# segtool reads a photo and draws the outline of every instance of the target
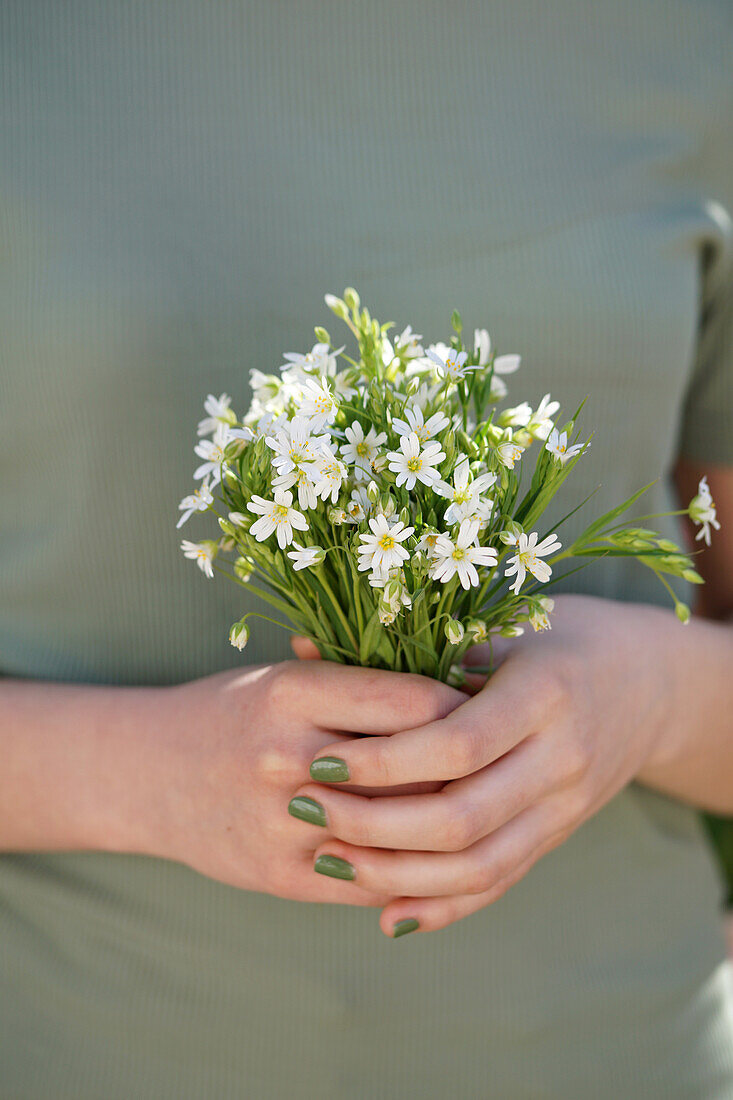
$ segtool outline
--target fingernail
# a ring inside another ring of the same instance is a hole
[[[394,923],[392,937],[396,938],[419,929],[419,920],[412,918],[407,918]]]
[[[348,880],[354,880],[356,876],[356,871],[352,864],[345,860],[335,856],[323,854],[319,856],[314,863],[314,870],[319,873],[336,878]]]
[[[297,796],[292,799],[288,805],[288,812],[293,816],[306,822],[325,827],[326,825],[326,815],[323,806],[315,800],[304,796]]]
[[[326,756],[317,759],[312,762],[309,769],[311,778],[318,781],[333,782],[343,782],[348,781],[350,777],[347,763],[343,759],[335,757]]]

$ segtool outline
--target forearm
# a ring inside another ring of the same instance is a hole
[[[162,689],[101,687],[1,679],[0,690],[0,850],[144,850],[146,774],[151,766],[146,734],[151,693]]]
[[[636,778],[644,784],[703,809],[722,814],[733,814],[733,622],[718,622],[694,617],[685,628],[679,630],[674,623],[660,640],[659,657],[667,663],[667,704],[664,709],[665,719],[656,739],[654,751]]]

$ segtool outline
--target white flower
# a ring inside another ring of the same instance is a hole
[[[422,450],[417,434],[413,432],[400,438],[400,451],[388,452],[389,469],[397,475],[396,482],[398,487],[404,485],[408,491],[413,489],[417,480],[428,486],[433,485],[440,480],[438,471],[435,467],[445,460],[446,455],[441,449],[440,442],[430,442]]]
[[[342,483],[348,476],[348,472],[344,464],[326,444],[322,444],[321,451],[313,465],[314,470],[315,492],[324,502],[330,497],[332,504],[336,504]]]
[[[287,490],[297,485],[298,493],[298,501],[300,509],[314,509],[318,503],[318,496],[313,478],[317,475],[317,469],[314,463],[304,463],[287,473],[274,478],[272,484],[274,489]]]
[[[440,534],[436,541],[431,576],[445,583],[457,574],[462,587],[467,590],[472,586],[477,586],[480,582],[476,565],[494,567],[497,563],[498,557],[496,549],[475,545],[478,529],[478,522],[474,520],[464,520],[460,525],[458,533],[454,542],[448,535]]]
[[[213,497],[208,484],[208,480],[204,480],[199,488],[189,495],[183,498],[178,507],[184,512],[176,524],[176,528],[180,528],[194,512],[205,511],[213,502]]]
[[[543,396],[539,405],[530,418],[527,424],[527,430],[538,439],[546,440],[554,426],[551,418],[560,410],[560,402],[551,400],[549,392]]]
[[[293,570],[298,571],[316,566],[321,564],[325,557],[325,550],[319,546],[312,546],[304,547],[297,542],[293,541],[294,550],[287,553],[287,555],[293,562]]]
[[[274,493],[274,501],[268,501],[255,494],[247,506],[249,510],[261,516],[250,528],[250,533],[261,543],[276,531],[278,544],[282,550],[293,541],[293,529],[308,530],[308,524],[304,515],[292,507],[292,492],[276,489]]]
[[[252,369],[250,372],[250,385],[255,399],[261,402],[267,402],[271,401],[277,397],[281,389],[282,385],[281,379],[275,375],[265,374],[257,369]]]
[[[535,632],[551,629],[551,624],[549,616],[554,608],[554,600],[548,597],[540,597],[537,606],[533,607],[530,613],[529,621]]]
[[[433,345],[427,349],[427,355],[436,366],[441,377],[448,379],[455,382],[465,377],[467,373],[479,369],[478,365],[466,364],[467,354],[465,350],[460,352],[441,344],[442,354],[438,353],[437,349],[439,345]]]
[[[305,375],[314,375],[321,377],[328,375],[335,367],[336,362],[335,354],[331,353],[328,343],[316,343],[310,352],[304,354],[298,353],[285,353],[284,357],[287,362],[281,366],[281,370],[296,371],[301,378]]]
[[[215,430],[213,440],[203,440],[194,447],[194,453],[205,460],[194,472],[194,479],[205,478],[210,474],[212,481],[212,486],[218,484],[221,479],[221,464],[226,446],[230,438],[230,430],[228,425],[220,423]]]
[[[269,435],[265,437],[266,445],[276,453],[271,463],[279,475],[288,474],[305,462],[315,461],[317,448],[329,440],[327,435],[311,437],[310,431],[312,424],[299,415],[279,429],[275,436]]]
[[[483,367],[487,365],[490,357],[491,347],[491,341],[489,333],[486,329],[475,329],[474,334],[474,352],[478,354],[478,364]]]
[[[563,465],[570,459],[574,457],[583,450],[583,445],[578,444],[568,447],[566,432],[558,433],[557,429],[553,428],[546,443],[545,448],[556,459]]]
[[[460,644],[463,640],[465,635],[465,629],[463,625],[460,621],[453,618],[449,618],[444,627],[444,632],[447,640],[454,645]]]
[[[309,377],[305,382],[303,388],[303,394],[298,411],[301,415],[313,419],[313,430],[317,431],[322,430],[327,423],[332,423],[338,411],[338,404],[331,391],[328,380],[323,379],[319,383]]]
[[[519,368],[521,361],[521,357],[517,354],[506,354],[506,355],[495,357],[493,365],[493,369],[494,375],[503,375],[513,373]]]
[[[435,491],[451,501],[445,515],[445,523],[450,524],[460,523],[464,519],[477,519],[484,525],[489,518],[493,504],[492,500],[481,500],[481,494],[489,489],[497,480],[497,475],[493,473],[480,474],[473,481],[469,481],[469,458],[463,455],[453,470],[453,486],[442,480],[436,484]]]
[[[246,621],[242,620],[232,625],[230,631],[229,638],[231,645],[241,651],[246,647],[250,634],[249,628]]]
[[[275,434],[287,425],[288,419],[282,409],[271,404],[266,406],[254,399],[244,419],[245,427],[242,432],[243,437],[253,439]],[[232,433],[236,433],[236,429],[232,429]]]
[[[233,421],[234,415],[230,409],[231,399],[227,394],[223,393],[217,398],[210,393],[204,401],[204,411],[209,415],[198,423],[197,434],[201,436],[213,433],[222,424],[228,424]]]
[[[439,537],[439,533],[431,529],[425,529],[417,544],[416,550],[425,554],[429,560],[434,560],[436,544]]]
[[[400,544],[414,533],[414,527],[405,527],[401,520],[391,526],[385,516],[379,515],[368,520],[372,534],[360,534],[361,545],[358,549],[360,559],[358,567],[360,571],[370,569],[380,572],[388,571],[392,566],[400,566],[402,562],[409,558],[409,551]]]
[[[411,325],[407,326],[395,341],[395,345],[402,353],[405,358],[411,359],[420,357],[424,355],[424,351],[419,342],[422,338],[422,335],[413,332]]]
[[[505,576],[516,574],[516,578],[509,589],[518,594],[528,572],[538,580],[544,583],[548,581],[552,572],[550,566],[540,559],[562,548],[554,533],[546,537],[541,543],[537,543],[538,536],[537,532],[533,532],[528,535],[524,533],[519,535],[517,553],[508,559],[509,564],[505,572]]]
[[[181,548],[186,558],[196,561],[199,567],[208,578],[213,578],[213,569],[212,564],[217,552],[217,548],[216,543],[208,540],[200,543],[195,543],[188,540],[182,540],[181,544]]]
[[[363,521],[372,510],[372,505],[368,495],[367,489],[363,486],[358,486],[352,490],[350,499],[347,505],[346,510],[350,522],[357,524]]]
[[[395,418],[392,423],[393,430],[401,437],[415,433],[422,444],[429,441],[440,432],[450,425],[449,417],[440,412],[436,412],[425,421],[422,408],[417,405],[405,409],[405,420]]]
[[[311,352],[304,355],[297,353],[286,353],[284,357],[289,361],[281,367],[283,380],[288,396],[299,402],[302,395],[302,388],[309,379],[329,379],[335,391],[345,398],[354,395],[356,391],[348,385],[348,371],[338,372],[337,356],[344,350],[344,346],[333,350],[326,344],[319,343],[314,346]]]
[[[710,547],[711,541],[710,527],[720,531],[720,523],[716,517],[716,509],[707,481],[706,475],[699,482],[697,494],[690,503],[688,510],[690,517],[695,524],[701,525],[701,529],[696,536],[696,540],[704,539],[705,543]]]
[[[524,449],[515,442],[510,440],[500,444],[496,447],[497,459],[505,466],[511,469],[521,457]]]
[[[517,406],[504,409],[497,418],[497,422],[503,427],[507,426],[514,427],[522,427],[528,424],[532,415],[532,408],[526,401]]]
[[[358,421],[354,421],[350,427],[346,427],[345,434],[348,442],[340,446],[341,453],[346,462],[354,465],[354,476],[357,480],[366,481],[371,478],[371,463],[376,458],[379,446],[387,441],[387,437],[385,432],[376,433],[375,429],[371,426],[365,437],[362,426]]]

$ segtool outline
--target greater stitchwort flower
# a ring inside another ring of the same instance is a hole
[[[560,403],[547,392],[535,408],[525,401],[504,408],[507,381],[521,366],[518,353],[497,354],[486,328],[474,328],[471,348],[463,345],[461,316],[454,310],[450,341],[429,343],[409,325],[390,339],[391,325],[374,320],[352,287],[342,297],[326,294],[326,305],[354,336],[356,353],[344,356],[323,326],[315,327],[316,343],[306,352],[286,352],[279,370],[250,369],[251,406],[238,418],[228,394],[207,394],[198,428],[196,487],[180,501],[177,528],[204,511],[218,518],[219,537],[181,543],[181,550],[211,580],[216,570],[227,571],[267,607],[263,618],[313,640],[324,658],[428,675],[460,685],[462,656],[470,645],[487,643],[486,665],[491,669],[492,638],[520,636],[528,623],[536,632],[550,629],[554,602],[545,591],[565,575],[558,566],[568,559],[633,558],[653,570],[672,595],[679,620],[686,622],[690,611],[671,589],[669,578],[702,583],[690,557],[671,541],[622,518],[636,503],[643,489],[562,544],[556,534],[557,519],[540,534],[540,522],[557,492],[591,444],[578,435],[576,414],[559,422]],[[706,477],[685,512],[700,527],[697,538],[708,544],[719,523]],[[250,635],[249,619],[260,614],[250,610],[230,627],[230,644],[244,650]]]

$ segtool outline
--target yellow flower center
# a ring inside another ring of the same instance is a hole
[[[395,544],[395,540],[390,534],[384,534],[380,539],[378,545],[383,550],[390,550],[394,548]]]
[[[453,499],[455,503],[463,504],[469,501],[471,497],[470,489],[466,488],[464,489],[457,489],[455,490]]]
[[[287,520],[289,508],[284,505],[275,505],[272,517],[276,523],[281,523]]]
[[[365,441],[361,441],[363,442],[358,443],[355,448],[357,455],[361,457],[368,456],[369,452],[369,446]]]
[[[408,460],[407,465],[407,469],[411,472],[418,472],[421,468],[423,463],[421,457],[415,457]]]
[[[452,553],[452,558],[457,561],[462,561],[465,557],[465,550],[457,546]]]

